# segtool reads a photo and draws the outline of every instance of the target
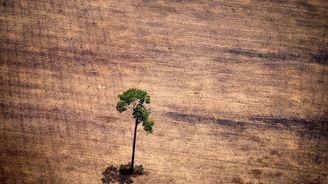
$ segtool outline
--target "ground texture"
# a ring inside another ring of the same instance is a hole
[[[95,1],[83,0],[70,1],[62,0],[0,0],[0,183],[102,183],[102,174],[109,165],[118,165],[129,161],[131,154],[133,122],[129,113],[119,114],[116,110],[117,94],[131,87],[145,89],[151,96],[152,119],[156,122],[153,135],[146,135],[139,127],[137,144],[136,163],[144,165],[146,175],[131,178],[137,183],[328,183],[328,35],[328,1],[263,0],[223,1],[181,0],[174,1],[140,0]]]

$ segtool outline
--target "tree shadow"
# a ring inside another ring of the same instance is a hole
[[[111,184],[116,183],[125,184],[129,184],[133,183],[133,181],[131,177],[131,175],[121,175],[116,167],[112,165],[110,165],[110,166],[106,168],[104,172],[102,172],[103,178],[101,180],[103,184]]]

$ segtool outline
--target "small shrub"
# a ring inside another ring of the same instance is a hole
[[[126,175],[131,174],[131,169],[130,171],[131,167],[131,163],[127,163],[129,164],[121,164],[119,169],[119,173],[122,175]]]
[[[141,175],[143,174],[143,171],[144,169],[142,164],[138,166],[135,166],[134,170],[134,174]]]
[[[133,173],[131,173],[131,164],[130,162],[127,164],[121,164],[120,166],[119,173],[122,175],[127,175],[131,174],[142,175],[144,170],[144,168],[142,164],[140,165],[135,166],[133,170]]]

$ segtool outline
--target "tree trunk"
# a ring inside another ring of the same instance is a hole
[[[131,162],[131,166],[130,170],[131,174],[133,174],[134,162],[135,148],[136,140],[137,128],[139,121],[138,123],[138,119],[136,119],[135,126],[134,135],[133,144],[132,157]]]

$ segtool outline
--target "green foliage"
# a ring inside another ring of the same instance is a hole
[[[128,175],[133,174],[142,175],[144,170],[144,168],[142,164],[140,165],[135,166],[133,170],[133,173],[131,173],[131,164],[130,162],[127,164],[121,164],[119,169],[119,173],[122,175]]]
[[[145,109],[147,108],[141,106],[141,107],[133,109],[133,117],[135,118],[139,118],[137,119],[141,121],[145,121],[147,120],[149,115],[152,112],[148,109]]]
[[[126,110],[127,110],[126,105],[127,104],[123,101],[119,101],[117,104],[117,108],[116,106],[117,109],[120,113]]]
[[[140,105],[141,104],[145,103],[143,102],[150,103],[150,96],[146,93],[148,92],[138,89],[134,88],[130,88],[132,89],[129,89],[123,93],[119,95],[118,96],[120,100],[120,101],[124,102],[126,106],[127,106],[136,101],[139,101]]]
[[[118,96],[119,100],[117,104],[116,109],[121,113],[125,111],[130,108],[132,108],[132,115],[136,120],[134,136],[132,155],[131,163],[121,165],[119,171],[122,175],[135,174],[141,175],[143,171],[143,167],[142,165],[134,167],[134,156],[135,150],[136,136],[137,128],[139,123],[143,123],[142,124],[146,133],[151,133],[153,132],[153,128],[154,122],[148,119],[151,112],[150,109],[145,106],[145,104],[149,104],[150,102],[150,96],[145,91],[134,88],[131,88],[126,91]]]
[[[119,169],[119,173],[122,175],[126,175],[131,174],[131,163],[127,163],[129,164],[121,164]]]
[[[150,120],[145,120],[147,121],[143,121],[144,130],[148,133],[152,133],[153,132],[153,128],[152,127],[154,124],[154,122]]]
[[[137,166],[135,166],[134,170],[134,174],[142,175],[144,170],[142,163],[141,165]]]
[[[145,105],[150,103],[150,97],[147,93],[146,91],[134,88],[132,88],[119,95],[118,94],[119,100],[116,107],[116,108],[120,113],[126,111],[130,106],[133,110],[133,118],[137,119],[137,122],[140,123],[142,122],[142,124],[146,133],[151,133],[153,132],[153,128],[154,122],[149,120],[148,119],[149,116],[151,112]]]

